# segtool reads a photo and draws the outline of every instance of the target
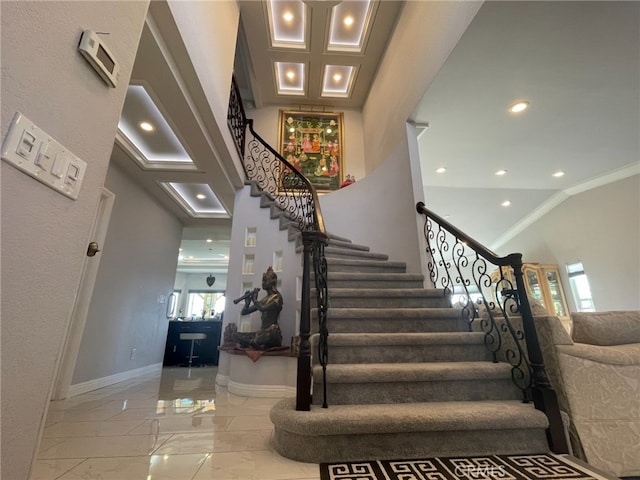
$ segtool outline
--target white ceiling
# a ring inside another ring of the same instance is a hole
[[[412,117],[417,122],[429,122],[429,128],[420,135],[419,140],[427,206],[486,245],[496,249],[527,222],[568,196],[596,185],[608,175],[613,179],[639,171],[640,65],[640,2],[485,2],[429,89]],[[528,100],[531,107],[519,114],[508,113],[507,108],[518,100]],[[554,178],[552,173],[564,170],[564,177]],[[493,174],[500,169],[508,170],[502,177]],[[444,174],[435,173],[438,167],[448,168]],[[507,208],[500,205],[506,199],[512,203]]]
[[[626,175],[639,171],[639,2],[486,2],[417,107],[411,120],[431,125],[419,137],[426,205],[489,247],[497,249],[502,242],[538,213],[604,178]],[[387,1],[376,3],[363,54],[326,52],[330,4],[320,0],[309,0],[309,46],[297,51],[270,47],[265,2],[244,0],[240,2],[241,20],[235,69],[243,98],[257,105],[316,106],[330,108],[362,108],[403,2]],[[142,170],[119,142],[114,149],[114,160],[185,223],[182,255],[195,257],[188,267],[182,261],[179,268],[211,274],[225,270],[230,240],[230,220],[192,218],[158,184],[164,182],[208,183],[225,206],[232,205],[233,185],[212,183],[215,155],[206,150],[202,132],[193,126],[193,116],[166,68],[166,63],[148,27],[144,30],[132,82],[149,86],[182,144],[199,167],[194,171]],[[357,66],[357,73],[351,97],[326,99],[320,96],[323,68],[325,64]],[[308,71],[305,97],[277,96],[274,61],[305,63]],[[517,116],[507,112],[507,107],[521,98],[530,102],[530,108]],[[559,179],[550,175],[560,169],[567,173]],[[436,167],[447,167],[445,174],[435,174]],[[507,174],[499,178],[493,173],[506,168]],[[499,206],[505,200],[512,201],[509,207]]]

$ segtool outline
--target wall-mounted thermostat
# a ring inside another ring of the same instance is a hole
[[[78,48],[83,56],[109,86],[116,88],[119,78],[119,67],[108,47],[95,31],[85,30],[82,34]]]

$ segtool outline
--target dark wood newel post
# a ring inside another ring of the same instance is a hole
[[[555,453],[568,453],[568,449],[558,402],[556,392],[552,389],[545,370],[542,354],[523,278],[521,259],[513,268],[517,287],[527,350],[532,372],[532,395],[535,408],[544,412],[549,420],[549,427],[547,435],[551,450]]]
[[[309,234],[303,231],[302,235],[303,247],[303,266],[301,307],[300,318],[300,345],[298,357],[297,374],[296,405],[296,411],[309,411],[311,402],[311,347],[309,342],[311,321],[311,301],[310,272],[312,261],[313,237]]]

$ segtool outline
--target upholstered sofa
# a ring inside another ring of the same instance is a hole
[[[556,316],[535,316],[535,323],[548,375],[553,386],[557,393],[561,409],[568,414],[570,438],[574,455],[582,458],[593,466],[619,476],[640,476],[640,311],[610,311],[612,312],[571,313],[571,336]]]

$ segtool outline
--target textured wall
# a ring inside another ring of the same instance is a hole
[[[499,248],[501,252],[522,252],[524,261],[558,264],[570,310],[576,311],[566,272],[565,264],[581,261],[588,277],[595,306],[598,311],[613,310],[640,310],[640,176],[636,175],[631,177],[570,197],[509,242]]]
[[[295,242],[289,242],[287,230],[279,230],[279,220],[270,218],[270,209],[260,207],[260,197],[250,197],[250,186],[236,192],[232,230],[230,258],[227,279],[227,299],[224,318],[224,328],[230,323],[236,323],[240,331],[243,323],[252,331],[260,329],[260,313],[256,312],[248,316],[239,315],[244,302],[234,305],[231,301],[244,293],[243,284],[251,288],[261,287],[262,275],[269,266],[273,266],[273,256],[275,251],[282,251],[282,271],[277,271],[279,288],[283,298],[283,309],[280,314],[279,323],[283,338],[283,345],[290,345],[290,339],[298,332],[300,279],[302,272],[302,255],[295,252]],[[254,255],[254,273],[249,275],[243,273],[243,260],[245,255]],[[245,246],[245,239],[247,228],[256,228],[256,244],[253,248]],[[218,374],[223,376],[228,375],[229,366],[223,353],[221,357]],[[261,299],[266,293],[262,290],[259,295]]]
[[[102,257],[72,380],[72,385],[163,362],[168,325],[166,314],[167,304],[157,302],[160,295],[169,296],[173,290],[177,261],[177,255],[182,233],[182,225],[174,216],[162,207],[144,190],[126,176],[119,168],[111,164],[104,186],[116,195],[105,242],[100,253]],[[135,356],[131,360],[131,349],[136,349]]]
[[[46,413],[57,362],[68,325],[84,259],[90,230],[106,173],[117,125],[148,4],[144,1],[127,2],[0,2],[2,25],[1,131],[4,138],[14,113],[19,110],[89,165],[77,202],[70,200],[20,172],[5,162],[1,162],[2,223],[2,477],[9,479],[26,479],[41,436],[41,425]],[[108,88],[76,50],[80,36],[84,28],[110,33],[107,43],[121,66],[120,84],[117,89]]]

